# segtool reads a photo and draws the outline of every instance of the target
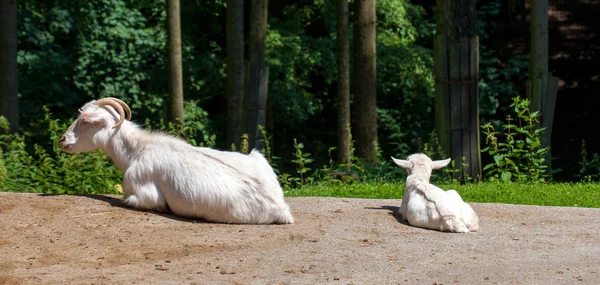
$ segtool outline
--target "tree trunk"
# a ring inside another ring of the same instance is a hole
[[[436,4],[437,18],[437,24],[438,34],[444,34],[451,40],[455,41],[461,38],[466,37],[470,38],[476,35],[476,30],[475,26],[476,20],[475,0],[437,0]]]
[[[169,122],[177,124],[183,124],[184,118],[183,93],[182,62],[181,39],[180,12],[180,0],[167,0],[167,14],[168,36],[169,86],[170,103],[169,114]]]
[[[18,45],[17,34],[17,7],[16,0],[1,0],[0,5],[0,110],[0,114],[10,121],[10,131],[15,132],[19,129],[19,111],[18,88],[17,43]]]
[[[540,117],[539,128],[544,128],[544,132],[541,135],[541,142],[543,147],[550,147],[555,106],[559,79],[551,74],[548,69],[549,42],[548,33],[549,26],[548,17],[548,0],[533,0],[531,11],[531,47],[529,66],[529,74],[530,78],[527,82],[527,96],[530,101],[530,112],[540,112]],[[551,165],[552,157],[550,151],[545,158],[545,163],[547,167],[547,176],[552,177]]]
[[[366,162],[376,162],[377,158],[377,124],[376,101],[376,0],[356,0],[355,5],[356,23],[354,29],[355,61],[354,59],[355,89],[354,108],[355,122],[356,154]]]
[[[531,51],[529,63],[529,70],[530,80],[540,80],[541,86],[540,91],[530,95],[531,106],[531,111],[543,111],[545,103],[544,100],[546,98],[548,78],[548,46],[549,42],[548,37],[548,0],[533,0],[531,12]]]
[[[478,79],[479,51],[475,25],[475,0],[437,0],[437,34],[434,45],[435,55],[436,96],[435,101],[435,121],[440,143],[443,149],[449,153],[459,171],[458,175],[462,180],[468,177],[478,180],[481,176]]]
[[[349,54],[348,18],[349,18],[348,0],[337,0],[337,6],[336,13],[337,21],[336,31],[337,37],[336,43],[338,52],[337,54],[338,88],[337,92],[338,106],[337,130],[338,142],[338,162],[349,165],[350,159],[350,140],[350,89]]]
[[[249,137],[249,147],[262,150],[264,143],[264,139],[259,129],[259,125],[264,127],[266,124],[266,108],[268,80],[268,69],[265,62],[265,43],[267,27],[268,4],[268,0],[251,0],[250,23],[249,52],[250,61],[248,73],[248,96],[246,102],[246,131]]]
[[[226,13],[227,67],[227,147],[234,145],[239,150],[242,131],[242,126],[244,90],[245,81],[244,40],[244,0],[228,0]]]

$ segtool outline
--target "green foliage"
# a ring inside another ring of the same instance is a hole
[[[479,78],[480,108],[480,113],[484,120],[488,120],[498,114],[505,114],[509,111],[510,99],[517,96],[523,92],[523,85],[519,84],[524,82],[528,77],[528,54],[515,48],[515,50],[507,49],[506,44],[508,38],[502,36],[506,34],[505,29],[514,23],[507,23],[500,18],[501,14],[501,6],[507,4],[501,0],[488,0],[486,1],[478,1],[476,27],[478,36],[480,40],[480,71]]]
[[[337,72],[336,65],[335,36],[335,3],[331,1],[305,0],[307,1],[286,1],[280,13],[275,12],[269,15],[269,28],[267,38],[267,63],[269,67],[269,108],[275,119],[272,128],[278,132],[271,131],[279,143],[273,146],[275,152],[284,153],[281,159],[289,161],[293,158],[284,154],[293,146],[287,143],[292,141],[291,136],[303,141],[311,140],[311,144],[306,146],[313,153],[323,154],[315,157],[315,162],[325,166],[327,162],[325,154],[330,146],[328,142],[334,139],[333,134],[322,127],[335,128],[334,107],[336,103],[335,88]],[[400,126],[405,133],[410,134],[411,141],[405,142],[412,147],[416,146],[417,137],[426,134],[423,130],[432,129],[431,106],[433,102],[433,59],[431,50],[420,45],[420,40],[430,45],[430,37],[434,30],[434,22],[426,17],[424,9],[405,0],[377,0],[377,54],[377,91],[379,112],[386,112],[395,118],[395,122],[381,126],[379,132],[384,139],[379,141],[381,148],[387,157],[390,147],[388,137],[394,130],[393,125]],[[349,36],[352,42],[352,21]],[[410,109],[420,112],[404,112]]]
[[[166,55],[166,17],[164,1],[156,0],[132,1],[124,0],[72,1],[34,1],[18,1],[19,35],[19,51],[18,60],[20,75],[20,101],[24,125],[37,120],[43,106],[47,106],[62,119],[66,119],[73,108],[88,100],[104,96],[119,97],[130,105],[136,115],[151,118],[154,125],[166,112],[165,104],[167,96]],[[224,62],[224,51],[216,43],[223,35],[218,19],[224,6],[223,0],[197,2],[182,2],[182,22],[194,24],[182,25],[183,33],[184,91],[187,100],[208,99],[212,96],[223,94]],[[194,34],[198,32],[196,24],[202,27],[201,37]]]
[[[261,125],[259,125],[258,128],[263,137],[264,147],[261,151],[265,156],[266,156],[267,160],[273,169],[276,174],[279,174],[280,172],[278,168],[276,160],[280,160],[280,157],[276,156],[274,156],[272,152],[271,143],[272,137],[268,135],[266,129]]]
[[[430,41],[435,27],[432,21],[425,19],[425,13],[422,7],[413,5],[408,1],[397,1],[387,0],[377,2],[378,31],[377,48],[377,92],[380,139],[379,143],[385,151],[384,156],[397,155],[398,143],[402,144],[403,152],[410,148],[417,149],[420,138],[427,136],[427,131],[433,129],[432,110],[434,95],[433,54],[431,49],[425,47],[418,43],[421,37]],[[415,110],[410,113],[406,110]],[[398,137],[400,133],[404,138]]]
[[[463,156],[461,163],[461,169],[456,168],[456,161],[452,160],[449,165],[443,168],[439,171],[432,172],[431,180],[440,180],[446,182],[459,182],[459,179],[463,181],[469,180],[469,177],[464,177],[467,175],[458,175],[459,172],[466,173],[469,166],[465,162],[466,158]],[[443,160],[449,158],[449,157],[442,148],[439,141],[436,131],[432,131],[429,135],[429,141],[423,144],[421,152],[425,154],[433,160]]]
[[[347,125],[345,129],[347,133],[349,153],[349,158],[347,161],[339,163],[335,163],[332,154],[336,147],[330,147],[328,150],[328,157],[329,159],[328,164],[322,166],[317,173],[317,177],[319,181],[331,183],[352,183],[360,181],[360,175],[368,175],[363,164],[359,158],[355,156],[355,148],[350,125]]]
[[[444,151],[442,148],[441,144],[439,143],[439,139],[435,130],[429,133],[429,141],[425,143],[424,143],[423,147],[422,152],[432,159],[435,160],[440,160],[448,158],[448,156]]]
[[[1,164],[3,168],[0,173],[4,174],[0,181],[0,189],[17,192],[30,192],[64,194],[73,194],[118,193],[116,186],[121,183],[122,177],[121,171],[114,166],[108,157],[101,151],[89,153],[68,154],[60,149],[59,138],[68,126],[53,118],[47,110],[45,116],[41,123],[48,128],[50,137],[46,146],[35,145],[29,150],[24,136],[17,134],[0,134],[0,147],[2,151]],[[0,120],[0,128],[5,128],[7,123],[3,116]],[[49,151],[44,147],[50,147]]]
[[[296,173],[300,176],[298,177],[291,178],[291,181],[295,182],[298,185],[303,185],[308,183],[312,183],[314,179],[309,174],[311,167],[306,166],[314,161],[310,157],[310,153],[303,152],[304,147],[303,143],[298,143],[296,139],[294,139],[294,146],[295,150],[294,157],[296,158],[291,161],[297,165]]]
[[[44,108],[45,114],[43,119],[35,123],[36,127],[47,130],[43,133],[45,144],[33,144],[28,137],[18,134],[11,134],[7,133],[8,123],[4,117],[0,117],[0,129],[4,131],[0,136],[0,189],[18,192],[30,192],[64,194],[93,194],[108,193],[117,194],[122,180],[122,172],[113,164],[108,156],[101,150],[94,152],[69,154],[60,149],[60,137],[68,127],[66,123],[54,118],[47,108]],[[195,145],[211,147],[215,145],[215,136],[209,134],[206,125],[208,115],[193,102],[187,102],[185,110],[185,125],[161,124],[161,131],[180,137]],[[146,127],[151,126],[147,120]]]
[[[51,107],[62,107],[71,103],[78,95],[72,83],[72,65],[75,60],[77,52],[77,47],[70,38],[76,30],[73,11],[57,3],[44,3],[40,1],[18,1],[18,31],[19,49],[17,59],[19,70],[19,93],[21,106],[27,106],[27,108],[21,108],[20,116],[26,121],[37,119],[42,110],[42,104]],[[55,100],[43,100],[50,97]]]
[[[581,151],[581,160],[582,161],[578,162],[580,166],[580,170],[576,177],[584,182],[600,181],[600,155],[595,152],[589,160],[585,140],[582,140]]]
[[[197,101],[184,101],[184,124],[175,124],[171,122],[166,122],[162,119],[154,126],[148,118],[145,122],[145,127],[147,130],[158,129],[174,136],[180,137],[192,145],[197,146],[214,147],[216,144],[216,137],[209,125],[208,113],[197,105]]]
[[[146,125],[184,138],[193,144],[225,148],[223,131],[215,126],[225,125],[225,55],[224,20],[225,0],[182,1],[182,48],[185,97],[198,107],[198,111],[185,112],[203,117],[193,122],[178,128],[164,122],[167,101],[166,38],[164,1],[155,0],[133,1],[124,0],[66,1],[18,1],[20,96],[23,133],[34,134],[26,139],[43,145],[47,133],[38,124],[42,106],[47,106],[61,120],[68,119],[76,108],[86,101],[104,96],[116,96],[128,103],[133,110],[135,117],[148,118]],[[327,165],[326,154],[333,139],[336,76],[335,21],[335,2],[317,0],[283,1],[270,5],[266,57],[269,68],[269,132],[276,143],[269,146],[271,161],[279,155],[281,159],[277,168],[285,171],[294,167],[290,153],[292,138],[311,142],[304,150],[316,154],[314,164]],[[407,134],[403,141],[409,149],[417,146],[419,136],[431,128],[431,108],[433,95],[432,56],[428,48],[435,24],[422,7],[407,0],[377,0],[378,34],[378,75],[377,90],[380,110],[395,119],[380,127],[380,133],[384,139],[379,142],[385,156],[394,148],[396,128]],[[352,41],[352,20],[349,35]],[[420,110],[411,113],[404,110]]]
[[[149,75],[156,70],[157,64],[163,65],[162,59],[166,44],[166,33],[164,23],[163,1],[153,0],[135,4],[131,1],[117,0],[101,0],[97,1],[19,1],[19,36],[20,46],[19,59],[21,104],[27,106],[25,115],[26,121],[35,119],[35,114],[41,112],[41,106],[45,105],[54,110],[66,111],[70,105],[101,96],[117,96],[129,103],[134,110],[139,110],[142,106],[155,112],[162,102],[160,97],[154,96],[149,100],[147,92],[142,86],[150,83]]]
[[[520,87],[513,82],[526,82],[528,71],[528,55],[517,55],[508,59],[506,63],[501,62],[499,58],[495,57],[492,51],[483,51],[481,56],[479,89],[480,93],[480,112],[482,116],[496,115],[498,112],[503,113],[507,113],[509,104],[504,98],[513,98],[520,95]]]
[[[355,154],[355,141],[352,135],[351,126],[347,124],[346,129],[348,139],[349,155],[349,161],[338,165],[338,168],[342,168],[346,171],[348,171],[351,173],[364,173],[364,168],[362,165],[361,161]],[[330,147],[330,151],[332,150]]]
[[[76,72],[74,76],[76,88],[89,98],[113,96],[117,96],[128,102],[135,111],[143,106],[151,111],[156,111],[163,102],[158,97],[148,100],[144,90],[140,88],[140,84],[148,82],[150,78],[147,68],[151,62],[158,62],[161,66],[165,64],[162,53],[166,45],[166,33],[160,26],[165,24],[166,16],[163,9],[154,9],[146,16],[142,14],[140,10],[125,1],[117,0],[101,0],[88,3],[80,7],[78,13],[85,16],[80,18],[82,31],[79,35],[80,54],[75,67]],[[147,21],[155,21],[153,27],[147,28]]]
[[[248,134],[244,134],[241,136],[240,151],[241,153],[248,154],[250,153],[249,142],[249,138]]]
[[[518,97],[514,97],[511,105],[517,117],[507,115],[506,122],[503,127],[503,132],[497,132],[490,123],[482,126],[486,137],[486,146],[481,152],[486,152],[493,158],[493,162],[485,166],[483,170],[486,174],[487,178],[493,181],[498,180],[505,182],[516,181],[544,181],[547,172],[545,162],[545,156],[549,153],[549,148],[541,146],[541,135],[544,129],[538,127],[539,112],[529,112],[529,100],[523,100]],[[504,142],[500,141],[501,136],[504,138]]]
[[[266,55],[269,68],[269,92],[270,96],[269,105],[273,113],[289,115],[282,117],[282,124],[295,125],[308,119],[312,115],[323,109],[322,94],[316,94],[312,78],[317,77],[322,78],[324,84],[330,84],[334,81],[335,69],[335,55],[332,51],[334,42],[328,38],[314,38],[297,32],[303,31],[301,27],[302,23],[298,22],[291,18],[282,22],[276,21],[271,25],[275,28],[268,30],[266,42],[267,48]]]
[[[124,0],[66,1],[19,1],[19,55],[20,98],[23,128],[21,137],[5,135],[2,156],[9,157],[21,153],[21,159],[0,162],[0,179],[10,180],[12,163],[28,163],[38,165],[40,159],[48,162],[58,159],[47,139],[51,134],[40,118],[44,104],[61,120],[67,120],[84,101],[104,96],[117,96],[131,105],[136,118],[148,118],[145,125],[183,138],[194,145],[226,149],[222,127],[226,122],[225,99],[225,0],[183,1],[181,10],[185,93],[187,99],[184,126],[171,125],[162,120],[167,110],[166,39],[164,1],[155,0],[133,1]],[[269,66],[269,92],[267,126],[264,153],[280,177],[299,176],[301,185],[310,179],[349,182],[359,180],[397,179],[406,175],[403,170],[390,163],[389,156],[405,157],[418,150],[438,159],[446,158],[437,141],[429,132],[433,127],[434,78],[431,45],[435,29],[435,18],[422,7],[407,0],[377,0],[377,85],[379,149],[377,154],[384,159],[378,165],[362,165],[353,154],[349,162],[337,165],[331,159],[332,143],[335,139],[336,81],[335,2],[320,0],[284,0],[271,3],[269,9],[266,59]],[[506,25],[499,20],[504,3],[500,0],[478,1],[477,25],[480,42],[480,109],[483,122],[491,122],[495,128],[499,128],[499,120],[512,108],[510,99],[522,93],[522,83],[527,76],[527,56],[517,50],[513,51],[496,39]],[[595,180],[596,158],[583,159],[581,179]],[[312,153],[310,171],[298,173],[298,145],[302,154]],[[518,175],[530,177],[543,176],[533,162],[530,166],[518,168]],[[450,166],[435,174],[442,180],[457,170]],[[503,159],[502,168],[511,173],[510,180],[515,180],[516,169]],[[535,140],[524,138],[523,150],[532,150]],[[21,140],[23,149],[8,153],[7,142],[17,146]],[[495,134],[499,141],[508,131],[514,137],[514,129]],[[247,142],[238,149],[243,153],[249,153]],[[293,138],[311,144],[292,144]],[[350,41],[353,36],[353,24],[350,20]],[[518,137],[510,141],[518,148]],[[45,167],[40,172],[51,172],[51,168]]]

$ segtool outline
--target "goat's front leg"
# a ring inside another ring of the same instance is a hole
[[[136,183],[130,179],[126,175],[123,182],[123,189],[125,193],[125,198],[124,203],[127,205],[140,210],[148,210],[160,212],[166,211],[168,207],[165,198],[153,182]]]

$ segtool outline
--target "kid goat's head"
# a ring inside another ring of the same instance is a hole
[[[93,151],[99,148],[98,142],[103,138],[108,138],[113,131],[111,130],[120,128],[125,119],[125,111],[127,114],[127,119],[131,120],[131,110],[123,101],[110,97],[90,101],[79,110],[80,115],[70,126],[60,139],[61,148],[65,151],[70,153],[79,152],[86,152]]]
[[[431,175],[432,170],[442,168],[449,164],[451,159],[450,158],[443,160],[432,161],[427,155],[421,153],[417,153],[411,155],[405,160],[398,159],[391,157],[394,162],[399,166],[407,171],[408,175],[410,175],[413,173],[417,174],[417,173],[429,176]]]

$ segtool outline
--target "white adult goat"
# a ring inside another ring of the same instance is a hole
[[[424,154],[418,153],[410,155],[406,160],[392,158],[395,163],[406,170],[408,174],[406,182],[406,187],[399,212],[403,219],[408,220],[409,224],[415,226],[443,231],[463,233],[471,231],[477,231],[479,221],[478,217],[471,207],[463,201],[459,194],[454,190],[445,191],[429,183],[431,175],[433,169],[439,169],[447,165],[450,161],[450,159],[434,161]]]
[[[169,209],[176,215],[195,218],[201,218],[212,222],[255,224],[282,223],[293,223],[294,219],[284,199],[283,192],[271,167],[261,153],[255,150],[247,155],[239,153],[219,151],[208,148],[195,147],[177,138],[161,133],[145,131],[130,121],[125,121],[125,111],[131,120],[131,109],[122,101],[115,98],[105,98],[95,101],[90,101],[79,110],[80,114],[60,139],[62,149],[67,152],[89,152],[102,148],[124,173],[123,187],[125,194],[124,203],[136,209],[162,211]]]

